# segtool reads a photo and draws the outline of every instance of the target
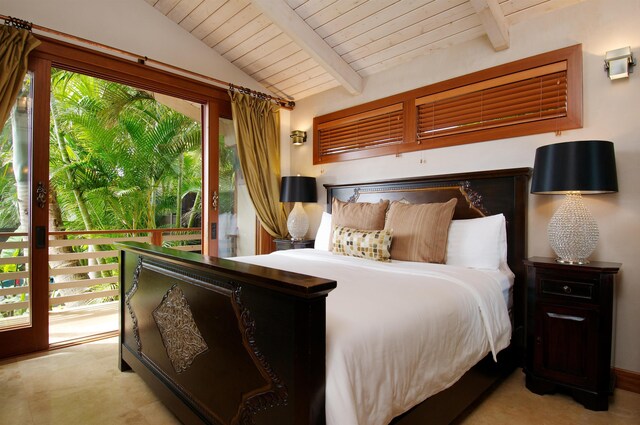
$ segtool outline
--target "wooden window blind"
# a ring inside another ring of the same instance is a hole
[[[422,140],[484,129],[512,125],[567,116],[567,62],[559,62],[477,83],[416,99],[417,117],[417,140]]]
[[[465,75],[324,115],[315,117],[313,124],[314,164],[342,161],[501,139],[510,139],[520,136],[568,130],[582,127],[582,45],[575,45]]]
[[[322,123],[317,126],[317,150],[322,162],[327,162],[338,156],[345,157],[346,154],[367,150],[373,150],[399,144],[403,142],[404,122],[403,103],[393,105],[357,114],[347,117]]]

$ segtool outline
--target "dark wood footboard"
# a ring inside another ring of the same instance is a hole
[[[138,373],[183,423],[206,424],[324,424],[325,340],[325,302],[327,294],[337,285],[332,281],[225,260],[133,243],[121,245],[121,305],[120,364],[121,370],[132,368]]]

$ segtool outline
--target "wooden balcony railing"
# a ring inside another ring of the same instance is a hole
[[[26,233],[3,233],[0,233],[0,258],[0,320],[4,317],[8,319],[3,321],[5,326],[17,325],[21,325],[29,322],[28,316],[25,315],[26,322],[19,319],[15,320],[10,319],[15,315],[22,315],[29,307],[28,293],[29,289],[29,273],[27,266],[29,261],[28,250],[28,242]]]
[[[95,304],[117,299],[119,292],[119,251],[114,248],[114,243],[124,241],[137,241],[150,243],[187,251],[201,251],[201,228],[172,228],[167,229],[115,230],[91,231],[49,232],[49,278],[50,308],[62,308],[70,303],[88,303]],[[3,316],[23,315],[29,307],[30,277],[27,233],[0,233],[0,253],[5,252],[0,259],[0,329]],[[62,247],[71,248],[71,252],[60,252]],[[61,266],[74,262],[79,264],[71,266]]]

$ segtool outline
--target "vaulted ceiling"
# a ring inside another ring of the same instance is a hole
[[[410,61],[435,49],[441,49],[479,37],[485,37],[496,51],[510,48],[509,29],[511,25],[585,0],[145,0],[155,8],[259,82],[270,92],[288,99],[297,100],[341,85],[351,93],[360,93],[367,76]]]

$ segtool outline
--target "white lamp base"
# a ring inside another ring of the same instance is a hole
[[[566,194],[565,199],[551,219],[548,226],[548,234],[550,245],[558,257],[556,261],[560,263],[571,264],[589,264],[588,258],[596,248],[599,237],[598,227],[593,217],[584,204],[580,193],[572,192]]]
[[[303,207],[301,202],[296,202],[293,209],[289,215],[287,222],[287,227],[290,234],[292,240],[303,240],[307,232],[309,227],[309,223],[307,215]]]

